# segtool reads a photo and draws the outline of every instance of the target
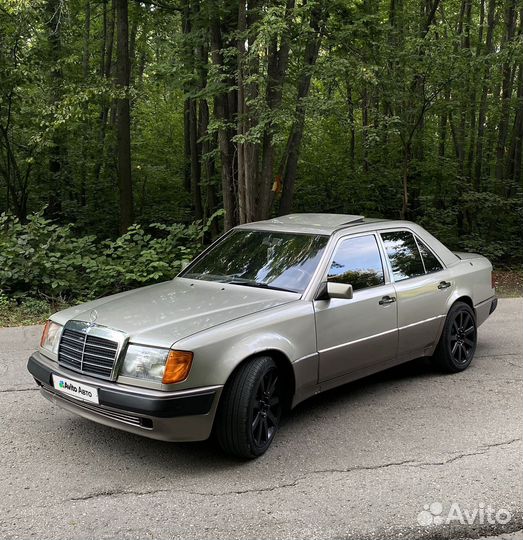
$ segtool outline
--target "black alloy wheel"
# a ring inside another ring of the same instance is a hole
[[[217,413],[214,429],[218,442],[225,452],[238,457],[250,459],[260,456],[267,450],[274,439],[279,426],[282,410],[284,385],[276,362],[269,356],[260,356],[248,360],[239,366],[231,376],[224,388]]]
[[[251,406],[251,435],[253,442],[257,448],[261,449],[268,446],[277,430],[279,424],[281,413],[281,408],[280,389],[278,371],[275,365],[269,369],[260,379]]]
[[[468,363],[475,350],[476,344],[476,326],[472,316],[467,310],[461,310],[456,314],[452,323],[449,339],[449,344],[453,358],[456,364]]]
[[[477,341],[477,328],[475,314],[471,307],[464,302],[458,301],[451,308],[448,313],[440,340],[434,354],[433,359],[436,365],[445,372],[454,373],[462,371],[468,367],[472,360],[476,349]]]

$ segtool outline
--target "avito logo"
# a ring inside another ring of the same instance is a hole
[[[58,387],[63,391],[81,395],[89,398],[93,398],[93,393],[90,389],[84,388],[79,384],[77,386],[69,382],[63,380],[59,380]]]
[[[73,392],[78,393],[78,387],[73,384],[66,382],[68,381],[60,380],[59,385],[60,389],[72,391]]]
[[[496,510],[492,506],[481,503],[475,508],[469,509],[461,507],[457,502],[453,502],[450,506],[449,510],[445,514],[443,503],[436,501],[429,504],[425,504],[417,517],[418,524],[422,526],[447,525],[453,522],[457,522],[463,525],[467,524],[472,525],[477,524],[482,525],[486,523],[491,524],[498,524],[505,525],[511,521],[512,516],[509,510],[502,508]]]

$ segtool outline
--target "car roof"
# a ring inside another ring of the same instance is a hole
[[[410,221],[373,218],[367,218],[358,215],[336,214],[301,213],[299,214],[292,214],[262,221],[254,222],[238,226],[234,229],[271,231],[301,234],[312,234],[332,236],[344,236],[346,231],[357,234],[375,230],[388,230],[407,229],[416,234],[437,253],[447,267],[459,261],[458,257],[436,238],[422,227]]]
[[[382,220],[369,219],[360,215],[317,213],[296,213],[265,220],[241,225],[237,228],[243,229],[272,230],[282,232],[302,233],[323,234],[330,235],[337,230],[352,226]]]

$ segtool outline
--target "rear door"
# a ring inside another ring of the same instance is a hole
[[[430,248],[409,230],[394,230],[380,232],[394,284],[397,301],[399,334],[398,357],[400,361],[422,356],[433,347],[438,337],[447,312],[448,300],[454,284],[448,277],[448,271]]]
[[[390,282],[377,235],[373,233],[367,233],[360,235],[341,238],[336,245],[325,280],[352,285],[354,291],[352,299],[338,299],[318,300],[314,302],[319,360],[319,381],[326,381],[395,359],[397,351],[397,317],[394,287]]]

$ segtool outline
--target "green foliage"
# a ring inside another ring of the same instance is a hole
[[[426,227],[452,249],[481,252],[498,264],[513,265],[523,261],[521,237],[523,179],[521,162],[523,69],[522,15],[517,3],[508,1],[380,2],[353,0],[241,3],[224,0],[189,2],[182,11],[171,2],[129,2],[130,86],[124,90],[115,87],[116,42],[112,40],[112,2],[41,0],[3,1],[0,11],[0,209],[15,213],[21,222],[4,215],[0,219],[0,288],[20,302],[26,295],[87,298],[171,277],[201,242],[202,226],[190,224],[196,214],[197,187],[205,218],[222,205],[222,190],[228,181],[224,156],[230,156],[230,191],[239,194],[238,157],[247,142],[259,166],[263,159],[262,145],[274,148],[271,173],[262,181],[268,188],[288,160],[288,137],[298,118],[298,105],[304,105],[306,112],[293,200],[293,212],[342,212],[396,219],[402,214]],[[136,225],[118,239],[117,137],[115,99],[125,94],[131,101],[132,176]],[[269,55],[280,47],[289,47],[280,88],[271,88]],[[314,66],[306,65],[307,42],[314,31],[310,23],[315,12],[319,12],[320,53]],[[248,114],[247,131],[239,130],[238,83],[242,68],[245,72]],[[308,96],[298,101],[298,86],[304,72],[312,74]],[[238,28],[239,7],[250,9],[245,31]],[[281,91],[282,100],[275,108],[268,107],[268,94]],[[227,113],[219,114],[220,97],[227,93]],[[249,44],[241,64],[239,46],[245,37]],[[223,132],[232,143],[224,150],[219,141]],[[281,195],[273,195],[271,212],[276,213]],[[438,6],[428,27],[430,5]],[[404,179],[409,202],[403,209]],[[253,173],[248,186],[261,185]],[[215,221],[211,237],[217,235],[220,223]],[[190,124],[197,132],[191,146]],[[195,127],[187,111],[193,106]],[[47,205],[45,214],[30,214]]]
[[[514,149],[522,141],[513,122],[522,101],[515,99],[516,85],[506,87],[513,99],[502,101],[496,89],[503,85],[503,71],[522,74],[523,67],[514,63],[515,55],[521,53],[522,39],[507,42],[501,22],[507,17],[509,2],[496,3],[496,18],[491,21],[493,45],[491,53],[487,51],[486,36],[487,27],[480,25],[481,9],[493,3],[472,3],[470,22],[463,20],[463,2],[445,1],[445,16],[437,10],[431,25],[420,36],[419,2],[354,4],[348,13],[338,3],[331,19],[324,52],[319,59],[309,103],[293,208],[300,211],[363,213],[370,217],[397,219],[404,217],[424,226],[452,249],[478,252],[490,258],[495,264],[515,265],[523,261],[523,247],[520,240],[522,217],[521,153]],[[499,143],[502,117],[513,119],[506,124],[506,142]],[[520,158],[511,170],[510,155]],[[408,200],[404,208],[403,190],[408,191]],[[482,106],[482,118],[480,126],[479,111]]]
[[[109,240],[100,241],[94,236],[77,236],[71,226],[61,226],[46,219],[39,213],[30,216],[26,225],[6,214],[0,215],[0,291],[14,299],[30,296],[50,299],[77,300],[89,299],[124,290],[173,278],[181,269],[183,263],[191,259],[201,247],[202,239],[210,224],[173,225],[153,224],[145,230],[141,225],[133,225],[126,234],[113,241]]]
[[[9,297],[0,291],[0,327],[9,326],[13,326],[43,323],[52,313],[64,308],[68,306],[61,302],[50,302],[42,299],[38,299],[30,297],[19,297],[15,299]]]
[[[98,296],[170,279],[180,272],[184,263],[189,261],[196,253],[201,245],[203,230],[200,224],[193,224],[188,226],[176,224],[169,226],[158,224],[151,224],[147,233],[141,225],[133,225],[127,233],[113,241],[102,242],[99,256],[85,260],[84,266],[91,290],[88,294]]]

